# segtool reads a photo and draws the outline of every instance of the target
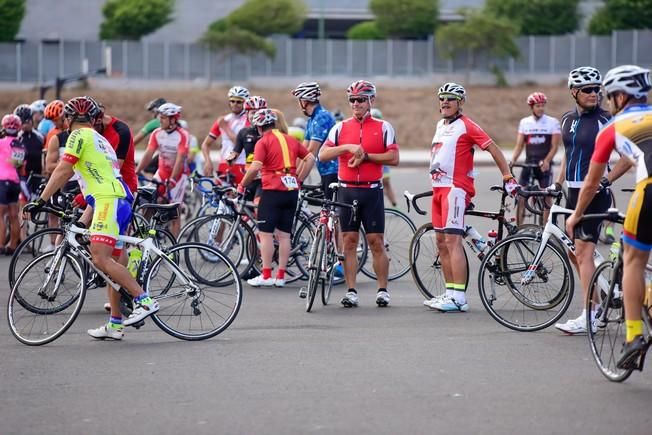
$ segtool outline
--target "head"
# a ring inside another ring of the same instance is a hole
[[[41,121],[44,117],[44,112],[47,105],[47,101],[43,99],[40,99],[35,101],[30,104],[30,108],[32,109],[34,122],[37,123]]]
[[[315,108],[319,103],[319,99],[321,95],[320,85],[316,82],[302,82],[292,91],[292,95],[296,97],[303,113],[307,116],[311,116]]]
[[[611,113],[615,115],[631,104],[641,104],[647,102],[647,94],[652,88],[652,83],[650,77],[650,70],[634,65],[622,65],[608,71],[604,79],[604,88]]]
[[[235,86],[230,88],[227,95],[228,97],[229,107],[232,113],[239,114],[243,112],[244,108],[244,103],[246,99],[250,96],[248,89],[240,86]]]
[[[527,97],[527,102],[535,118],[538,119],[542,117],[545,111],[545,106],[547,102],[547,98],[545,94],[541,92],[534,92]]]
[[[105,106],[101,103],[92,97],[88,96],[86,97],[93,101],[99,110],[96,117],[93,121],[93,125],[96,130],[100,133],[104,132],[105,125],[107,125],[110,121],[110,117],[106,116],[105,111]]]
[[[277,114],[271,109],[262,109],[255,112],[252,118],[252,122],[253,126],[257,127],[259,132],[261,133],[270,129],[274,128],[278,119]]]
[[[20,118],[22,125],[22,130],[29,133],[33,128],[33,112],[30,106],[26,104],[21,104],[15,108],[13,114]]]
[[[178,127],[178,122],[180,118],[182,110],[182,107],[177,105],[169,102],[162,105],[157,109],[158,115],[162,129],[168,131],[172,131]]]
[[[44,113],[44,117],[50,120],[54,123],[57,128],[62,129],[64,126],[64,109],[65,103],[61,100],[54,100],[46,106]]]
[[[599,94],[601,89],[602,79],[600,72],[595,68],[588,66],[573,69],[569,74],[568,81],[568,85],[571,95],[575,100],[577,105],[581,110],[588,111],[592,110],[598,107],[600,102]]]
[[[347,97],[354,117],[361,120],[370,112],[371,108],[375,101],[376,93],[376,88],[374,84],[365,80],[359,80],[352,83],[347,89]]]
[[[157,109],[162,105],[168,102],[163,98],[157,98],[150,101],[145,105],[145,109],[152,114],[152,117],[157,117],[158,115]]]
[[[466,92],[463,86],[452,82],[443,84],[439,89],[437,93],[439,101],[439,110],[445,120],[454,118],[460,114],[466,98]]]
[[[21,128],[22,124],[21,119],[17,115],[13,114],[6,114],[2,119],[1,124],[4,131],[6,135],[11,136],[16,136]]]
[[[247,113],[248,120],[253,126],[252,119],[253,115],[259,110],[268,108],[266,100],[260,96],[251,96],[246,99],[244,103],[244,109]]]
[[[96,119],[100,115],[101,111],[96,102],[92,98],[85,96],[70,99],[64,106],[64,115],[69,125],[71,130],[82,127],[92,127]]]

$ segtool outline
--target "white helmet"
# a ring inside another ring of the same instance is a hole
[[[166,103],[162,105],[157,109],[158,113],[163,115],[165,116],[176,117],[178,118],[182,110],[182,107],[177,105],[173,103]]]
[[[247,88],[239,86],[235,86],[231,88],[230,88],[228,92],[228,98],[240,98],[244,100],[248,98],[250,95],[249,91]]]
[[[446,83],[439,88],[437,94],[438,96],[445,95],[452,95],[456,96],[461,99],[466,99],[466,93],[465,88],[461,85],[456,83],[450,82]]]
[[[269,109],[261,109],[256,112],[251,120],[252,124],[257,127],[260,127],[276,123],[278,119],[277,115],[273,110]]]
[[[302,129],[305,130],[307,124],[305,118],[301,117],[296,117],[292,122],[292,126],[294,126]]]
[[[584,66],[572,70],[569,74],[568,81],[568,85],[569,89],[581,87],[588,85],[602,85],[602,80],[601,75],[598,69],[588,66]]]
[[[314,82],[302,82],[292,91],[292,95],[298,99],[313,102],[318,102],[321,95],[321,91],[318,83]]]
[[[652,88],[652,84],[650,80],[650,70],[634,65],[622,65],[608,71],[604,79],[604,87],[607,95],[617,91],[620,91],[630,95],[637,99],[643,98]]]
[[[30,108],[31,108],[33,112],[39,112],[43,113],[44,112],[47,105],[47,101],[43,99],[41,99],[35,101],[30,104]]]

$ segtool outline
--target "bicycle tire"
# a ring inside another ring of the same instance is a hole
[[[31,262],[41,254],[40,250],[40,246],[42,246],[42,239],[44,236],[57,235],[64,235],[64,230],[60,228],[45,228],[30,235],[18,245],[10,261],[8,272],[8,281],[11,289],[16,281],[17,275]],[[22,260],[25,260],[24,265]]]
[[[82,308],[86,293],[85,272],[78,259],[69,253],[64,253],[60,260],[65,261],[63,272],[53,272],[50,278],[55,279],[54,286],[57,282],[57,277],[60,278],[56,287],[56,294],[52,300],[52,293],[46,293],[52,281],[43,282],[43,271],[46,266],[40,263],[47,262],[56,255],[54,251],[36,258],[21,272],[11,290],[7,307],[7,317],[10,329],[15,338],[23,344],[34,346],[43,345],[54,341],[66,332],[74,322]],[[71,290],[62,288],[66,275],[71,279]],[[33,270],[36,276],[33,283],[29,282],[27,277]],[[73,273],[63,273],[69,264],[74,269]],[[66,315],[61,313],[71,306],[73,311]],[[71,303],[62,303],[58,300],[59,296]],[[25,309],[29,314],[21,315],[21,308]],[[24,322],[27,315],[31,318]]]
[[[324,306],[328,305],[332,291],[335,272],[337,264],[337,259],[334,247],[333,247],[332,243],[328,243],[326,257],[327,258],[326,262],[327,268],[325,277],[322,281],[321,297],[322,303]]]
[[[445,280],[436,241],[436,234],[431,223],[426,223],[417,229],[410,243],[410,270],[417,288],[426,299],[431,299],[445,293]],[[469,265],[468,256],[465,249],[463,250],[466,264],[466,282],[468,288],[469,276]]]
[[[615,264],[611,261],[605,261],[597,266],[589,284],[585,306],[587,314],[596,312],[596,329],[595,333],[590,320],[591,316],[587,316],[587,334],[593,358],[602,375],[612,382],[623,382],[631,375],[634,369],[630,368],[625,370],[617,368],[616,364],[619,357],[620,349],[624,343],[626,330],[625,325],[624,306],[621,294],[620,301],[615,296],[616,288],[621,289],[622,265],[618,270],[614,270]],[[609,288],[605,292],[600,283],[601,276],[609,282]]]
[[[310,312],[313,306],[322,271],[321,269],[323,262],[325,243],[324,226],[319,226],[315,235],[313,242],[309,264],[309,275],[307,287],[306,308],[306,312]]]
[[[200,243],[188,242],[175,245],[166,256],[158,257],[147,272],[143,280],[143,288],[155,299],[159,302],[160,310],[151,316],[153,320],[163,331],[176,338],[191,341],[203,340],[214,337],[228,328],[235,319],[240,309],[242,301],[242,285],[235,266],[225,254],[210,246]],[[174,282],[180,290],[165,285],[165,289],[158,290],[154,279],[160,279],[165,283]],[[187,287],[176,274],[180,271],[193,284]],[[207,252],[220,260],[215,262],[206,262]],[[178,259],[176,263],[170,259],[169,254]],[[187,324],[187,329],[181,330],[181,323]],[[222,282],[232,282],[226,287]],[[211,273],[220,266],[215,275]],[[209,285],[217,290],[208,290]],[[190,250],[199,251],[191,254]],[[201,276],[201,282],[196,278]],[[216,322],[213,318],[219,318]],[[205,326],[210,329],[204,330]]]
[[[541,241],[535,235],[518,233],[502,240],[489,250],[482,261],[478,278],[480,298],[485,308],[492,318],[502,325],[510,329],[522,332],[537,331],[551,326],[564,315],[571,303],[574,290],[573,272],[566,254],[553,243],[547,244],[534,277],[530,283],[521,286],[520,274],[527,271]],[[562,274],[559,285],[548,285],[549,278],[557,276],[557,266],[551,267],[549,258],[558,259],[562,264]],[[510,253],[514,253],[515,258],[509,257]],[[516,275],[518,279],[512,279],[512,275]],[[532,247],[524,246],[531,243]],[[539,280],[543,284],[539,287]]]

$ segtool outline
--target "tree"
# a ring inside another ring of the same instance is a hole
[[[244,29],[261,36],[267,36],[273,34],[293,34],[299,31],[302,27],[307,15],[307,7],[303,0],[246,0],[244,4],[235,10],[228,16],[226,20],[230,26]]]
[[[369,7],[376,17],[376,21],[380,31],[388,36],[406,38],[423,38],[433,33],[438,22],[439,6],[438,0],[370,0]]]
[[[555,35],[573,33],[578,29],[580,21],[579,0],[487,0],[485,10],[498,17],[503,17],[509,19],[518,25],[519,33],[523,35]]]
[[[591,18],[588,28],[589,33],[599,35],[609,34],[615,30],[644,29],[652,29],[652,1],[648,0],[606,0],[604,6],[596,11]]]
[[[18,33],[20,26],[25,14],[25,0],[0,0],[0,42],[6,42],[13,41]]]
[[[271,42],[247,30],[241,29],[237,27],[232,27],[225,31],[210,31],[205,33],[201,39],[201,42],[205,43],[211,50],[220,52],[221,56],[224,57],[235,53],[242,54],[262,52],[269,57],[274,57],[276,49]]]
[[[487,52],[498,58],[510,57],[518,57],[519,51],[514,39],[518,31],[518,26],[505,18],[499,18],[485,11],[469,9],[462,9],[458,12],[464,17],[463,21],[448,24],[437,29],[435,36],[437,46],[445,58],[453,59],[461,53],[466,52],[467,56],[466,75],[465,82],[469,83],[470,72],[475,66],[477,55],[482,52]],[[494,71],[496,66],[492,65]]]
[[[385,39],[386,35],[380,30],[376,21],[365,21],[357,24],[353,26],[347,31],[346,35],[348,39],[365,40],[378,40]]]
[[[137,40],[155,31],[171,21],[174,8],[174,0],[108,0],[101,9],[105,19],[100,28],[100,39],[120,39]]]

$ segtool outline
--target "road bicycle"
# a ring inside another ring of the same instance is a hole
[[[201,340],[216,336],[228,328],[238,314],[242,300],[242,286],[235,267],[226,256],[216,249],[206,245],[192,242],[179,244],[166,251],[157,248],[153,235],[146,238],[118,236],[118,241],[142,250],[142,259],[139,264],[136,279],[151,296],[159,302],[160,310],[151,317],[155,324],[168,334],[184,340]],[[28,345],[41,345],[52,342],[63,334],[73,323],[81,311],[87,290],[87,269],[99,275],[110,287],[124,295],[126,291],[122,289],[94,265],[87,247],[90,231],[75,225],[75,216],[53,207],[45,206],[42,211],[58,216],[63,223],[64,239],[52,252],[41,255],[28,264],[18,277],[11,290],[7,307],[7,316],[11,332],[21,342]],[[169,210],[170,205],[152,205],[155,210]]]

